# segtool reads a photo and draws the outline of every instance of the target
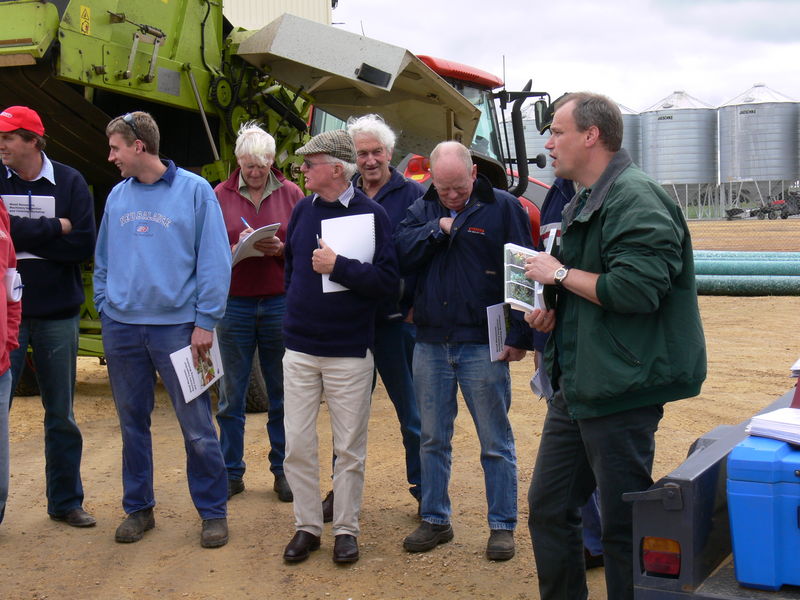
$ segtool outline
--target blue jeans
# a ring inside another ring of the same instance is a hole
[[[84,496],[80,473],[82,450],[82,437],[73,414],[73,401],[75,384],[78,341],[79,316],[54,320],[32,318],[24,318],[20,324],[19,337],[19,347],[11,352],[12,390],[15,389],[23,368],[28,344],[33,348],[32,358],[45,412],[44,422],[47,510],[50,515],[63,515],[71,510],[82,506]]]
[[[414,345],[414,325],[400,321],[381,321],[376,323],[374,356],[376,368],[395,408],[400,425],[406,460],[406,471],[411,494],[416,498],[420,498],[421,471],[420,452],[420,415],[414,391],[412,372]]]
[[[246,399],[254,353],[257,347],[261,371],[266,385],[269,401],[267,431],[271,448],[269,453],[270,469],[274,474],[284,474],[283,462],[285,453],[283,366],[282,361],[284,350],[282,331],[282,321],[285,310],[285,295],[269,297],[229,297],[224,317],[219,321],[217,328],[224,373],[220,383],[220,400],[216,418],[220,428],[220,441],[229,479],[242,479],[246,467],[243,458]]]
[[[150,419],[154,404],[154,389],[157,371],[169,394],[183,435],[187,459],[186,467],[190,493],[195,506],[203,520],[226,517],[227,485],[224,463],[211,412],[210,399],[207,392],[186,403],[176,374],[169,357],[171,353],[190,344],[194,324],[189,323],[173,325],[134,325],[117,322],[102,314],[103,343],[113,395],[120,423],[123,445],[123,508],[128,514],[154,506],[152,441],[150,430]]]
[[[621,500],[624,492],[645,490],[652,484],[651,471],[655,447],[654,436],[663,413],[662,405],[647,406],[591,419],[572,420],[560,391],[549,402],[528,497],[529,505],[529,525],[537,568],[541,600],[579,600],[588,598],[585,574],[580,510],[590,498],[596,487],[599,492],[607,598],[632,600],[633,590],[632,505]]]
[[[483,469],[488,507],[488,522],[491,529],[514,530],[517,520],[517,482],[514,438],[508,416],[511,401],[510,378],[508,362],[490,362],[488,345],[428,343],[417,342],[414,353],[413,368],[415,389],[421,416],[422,520],[435,524],[446,524],[450,522],[451,506],[448,490],[451,466],[453,426],[457,411],[457,387],[460,386],[465,402],[475,424],[481,448],[481,464]]]
[[[9,457],[10,453],[9,442],[9,406],[11,391],[12,374],[9,368],[0,377],[0,523],[2,523],[9,489]]]

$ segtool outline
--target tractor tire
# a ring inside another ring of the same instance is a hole
[[[764,213],[765,212],[758,212],[757,217],[760,220],[764,220],[766,216]]]
[[[771,211],[768,216],[769,220],[776,220],[778,217],[778,213],[774,211]]]
[[[24,397],[31,396],[40,396],[40,389],[33,365],[29,355],[27,355],[23,364],[23,368],[16,387],[12,396]]]
[[[246,398],[246,412],[253,413],[257,413],[266,412],[269,407],[269,400],[265,382],[261,371],[258,353],[258,349],[254,354]]]

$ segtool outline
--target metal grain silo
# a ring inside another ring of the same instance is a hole
[[[637,165],[641,165],[641,119],[640,114],[621,104],[618,105],[622,114],[623,126],[623,136],[622,145],[629,153],[632,159]]]
[[[717,184],[717,114],[714,108],[681,91],[676,92],[641,113],[642,155],[642,168],[661,184]]]
[[[800,164],[798,153],[798,116],[800,109],[798,103],[762,84],[756,85],[719,108],[719,132],[720,178],[722,183],[748,181],[791,181],[800,177]]]

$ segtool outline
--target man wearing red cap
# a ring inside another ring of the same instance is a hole
[[[0,155],[4,168],[0,168],[0,193],[11,214],[11,234],[18,257],[18,268],[25,286],[19,335],[20,347],[11,354],[12,390],[16,385],[23,367],[28,344],[33,348],[33,361],[45,411],[46,491],[50,518],[77,527],[95,526],[95,519],[83,509],[83,491],[80,473],[82,437],[73,415],[73,400],[76,372],[79,314],[84,298],[80,264],[93,254],[95,235],[93,201],[84,178],[73,168],[49,159],[45,153],[44,127],[37,112],[25,106],[12,106],[0,112]]]

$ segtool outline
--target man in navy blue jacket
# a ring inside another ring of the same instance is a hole
[[[76,527],[95,526],[95,519],[82,508],[84,496],[80,472],[83,439],[73,414],[73,401],[76,373],[80,309],[84,296],[80,264],[92,256],[95,240],[95,226],[93,202],[88,186],[79,172],[66,165],[49,159],[45,153],[44,127],[38,114],[26,106],[12,106],[0,113],[0,155],[5,168],[0,171],[0,195],[28,197],[30,210],[25,215],[11,208],[11,233],[18,259],[18,267],[24,286],[18,348],[11,353],[12,391],[16,386],[23,368],[28,345],[33,349],[33,361],[44,407],[47,509],[51,518]],[[53,214],[45,207],[47,201],[36,202],[37,197],[52,198]]]
[[[410,493],[418,502],[421,497],[420,434],[420,418],[413,387],[412,364],[415,334],[411,311],[415,278],[410,276],[403,279],[402,294],[383,303],[379,308],[375,328],[375,365],[398,416],[406,458],[406,470]],[[396,138],[394,133],[378,115],[366,115],[348,122],[348,131],[353,139],[356,152],[356,163],[359,171],[353,184],[385,209],[394,231],[405,217],[408,207],[425,193],[425,188],[417,182],[407,179],[390,165]]]
[[[487,498],[490,535],[485,554],[492,560],[509,560],[515,553],[513,533],[517,520],[517,485],[515,448],[508,413],[511,397],[508,361],[522,359],[530,345],[530,335],[520,313],[515,312],[500,361],[490,361],[486,307],[504,301],[503,245],[508,242],[532,248],[530,223],[518,200],[506,192],[492,188],[488,180],[478,175],[468,149],[458,142],[442,142],[431,153],[432,188],[412,206],[394,236],[402,272],[419,274],[414,301],[414,320],[418,328],[413,364],[414,383],[422,421],[421,444],[422,480],[421,525],[403,541],[406,551],[424,552],[452,539],[451,508],[448,492],[453,425],[457,410],[456,392],[459,385],[479,435]]]
[[[293,210],[285,242],[286,311],[284,321],[284,423],[286,434],[285,473],[294,495],[295,535],[284,550],[284,561],[301,562],[319,547],[323,523],[322,506],[319,499],[319,475],[317,421],[321,396],[325,393],[333,434],[333,447],[336,458],[333,477],[334,501],[333,513],[334,563],[351,563],[358,560],[359,513],[363,492],[365,459],[373,370],[374,328],[376,309],[381,300],[400,289],[397,262],[391,236],[391,225],[384,209],[350,183],[355,171],[355,153],[351,138],[343,129],[318,134],[296,152],[305,157],[301,169],[312,195],[301,200]]]

